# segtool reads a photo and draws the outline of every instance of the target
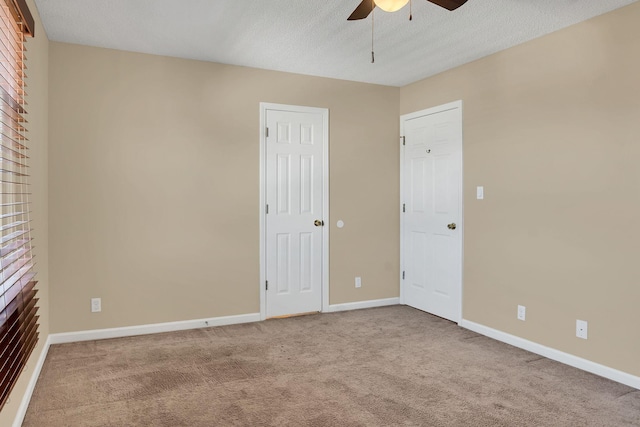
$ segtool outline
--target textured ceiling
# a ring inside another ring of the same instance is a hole
[[[396,13],[375,12],[375,63],[371,65],[371,19],[356,21],[345,20],[361,0],[35,0],[49,39],[57,41],[275,70],[395,86],[402,86],[634,2],[639,0],[470,0],[458,10],[451,12],[433,5],[425,0],[413,0],[413,21],[408,21],[409,6]]]

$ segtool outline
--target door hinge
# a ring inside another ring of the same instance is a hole
[[[266,204],[266,212],[265,210],[266,214],[269,214],[269,206],[270,205]]]
[[[406,145],[406,137],[404,136],[399,137],[402,139],[402,144],[403,146]]]
[[[402,212],[405,213],[406,211],[406,204],[403,203],[402,208]]]
[[[402,280],[405,280],[405,271],[403,271],[402,274]]]
[[[269,137],[269,129],[270,128],[266,127],[265,134],[266,137]]]
[[[265,281],[266,289],[268,292],[268,281]]]

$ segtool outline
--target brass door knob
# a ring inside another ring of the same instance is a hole
[[[316,227],[321,226],[325,225],[323,224],[325,223],[321,220],[316,220],[315,219],[314,224]]]
[[[451,230],[455,230],[457,226],[455,223],[450,223],[452,224],[448,224],[447,227]]]

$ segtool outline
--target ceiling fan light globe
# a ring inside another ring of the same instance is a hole
[[[384,11],[389,12],[394,12],[399,10],[405,6],[410,0],[374,0],[375,5]]]

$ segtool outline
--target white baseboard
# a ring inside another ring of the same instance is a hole
[[[330,305],[326,311],[330,313],[333,312],[345,311],[361,309],[379,307],[395,305],[399,305],[399,297],[394,297],[396,298],[391,298],[374,300],[362,301],[356,302]]]
[[[49,335],[44,345],[30,378],[26,389],[24,393],[19,407],[12,425],[14,427],[21,427],[23,422],[34,390],[49,349],[51,342],[51,336]]]
[[[66,333],[59,333],[50,335],[51,344],[58,344],[75,342],[92,340],[116,338],[176,331],[226,325],[255,322],[260,321],[260,313],[252,313],[248,314],[220,317],[205,319],[200,319],[163,323],[115,328],[83,331]]]
[[[463,319],[458,325],[462,327],[497,340],[531,352],[565,364],[603,377],[626,385],[640,390],[640,377],[599,364],[534,342],[470,321]]]

